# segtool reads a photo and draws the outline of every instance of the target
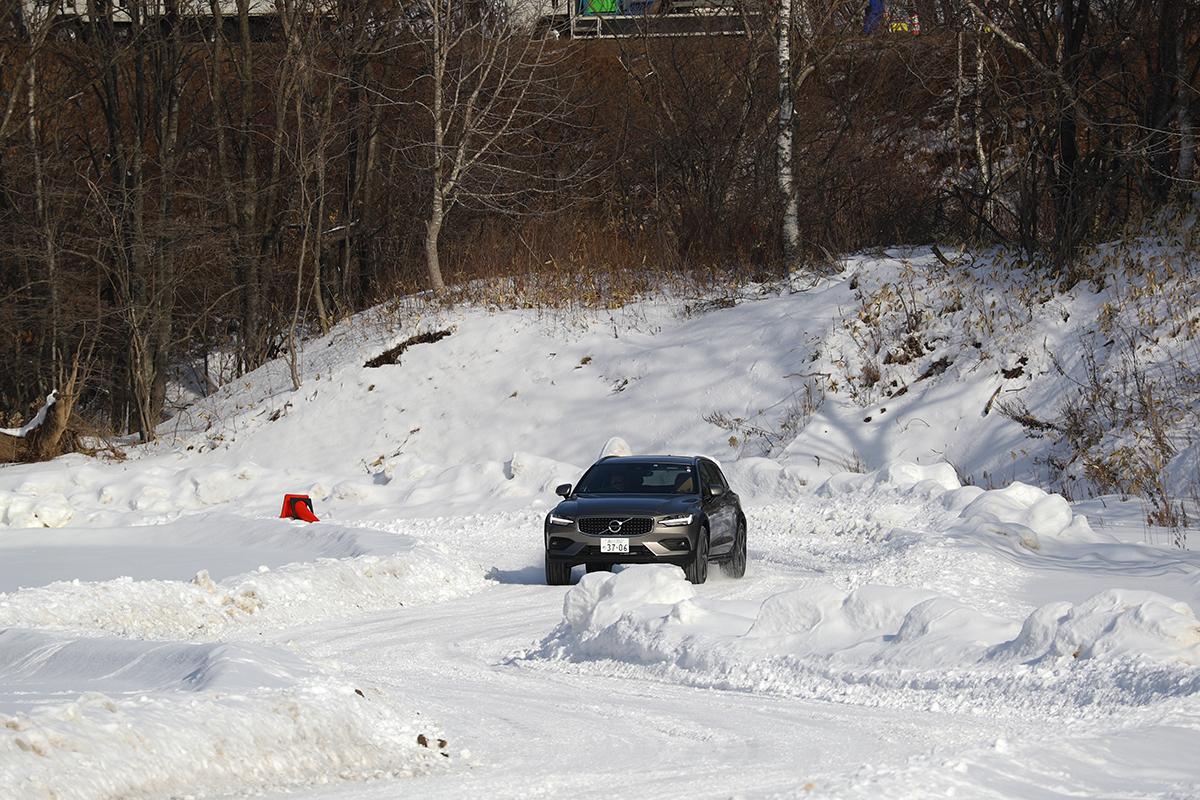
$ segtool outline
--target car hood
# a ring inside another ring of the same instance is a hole
[[[554,509],[554,513],[570,517],[599,516],[661,516],[671,514],[698,513],[700,505],[699,498],[692,496],[675,496],[665,497],[629,495],[631,496],[597,495],[569,499],[562,502]]]

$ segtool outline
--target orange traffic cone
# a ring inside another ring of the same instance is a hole
[[[312,500],[308,495],[294,494],[285,494],[280,518],[296,519],[311,523],[320,521],[314,514]]]

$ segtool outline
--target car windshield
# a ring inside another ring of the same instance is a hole
[[[698,490],[693,468],[690,464],[636,462],[609,462],[596,464],[584,475],[575,491],[580,494],[695,494]]]

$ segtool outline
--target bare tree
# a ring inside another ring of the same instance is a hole
[[[783,205],[781,239],[785,268],[789,270],[796,265],[800,247],[799,211],[795,154],[793,144],[795,125],[795,98],[806,82],[818,68],[836,56],[845,38],[845,20],[850,9],[858,9],[861,4],[842,0],[779,0],[775,31],[778,74],[778,111],[776,147],[778,186]]]
[[[540,146],[545,133],[552,128],[572,125],[567,52],[521,23],[508,5],[468,0],[419,0],[421,15],[412,27],[423,56],[425,74],[417,79],[417,104],[424,112],[426,126],[423,138],[414,144],[420,162],[428,172],[429,210],[425,225],[425,257],[430,287],[439,292],[446,288],[438,245],[448,215],[459,205],[508,214],[529,210],[533,198],[581,181],[587,170],[581,162],[564,168],[559,156]]]
[[[293,95],[297,90],[296,70],[303,37],[286,35],[282,44],[257,42],[252,34],[251,0],[236,0],[236,15],[227,23],[222,0],[210,0],[214,34],[211,39],[209,79],[221,201],[233,239],[234,280],[239,294],[240,367],[246,372],[261,365],[269,356],[271,334],[267,303],[271,284],[269,269],[288,213],[283,172],[286,163]],[[286,20],[313,8],[313,4],[297,0],[276,0],[277,13]],[[226,34],[231,26],[236,37],[231,43]]]
[[[4,29],[0,46],[0,76],[4,76],[8,89],[0,117],[0,143],[4,142],[15,128],[19,128],[21,92],[15,89],[27,81],[36,82],[36,62],[53,31],[62,7],[62,0],[45,0],[45,2],[29,3],[24,0],[0,0],[0,26]]]

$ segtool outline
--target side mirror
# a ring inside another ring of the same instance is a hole
[[[572,484],[566,483],[557,486],[555,490],[556,494],[564,498],[569,497],[572,489]]]
[[[719,496],[725,493],[724,487],[717,485],[713,485],[711,484],[707,486],[708,494],[714,497]]]

